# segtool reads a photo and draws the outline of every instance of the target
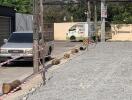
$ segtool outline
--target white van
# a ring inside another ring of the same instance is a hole
[[[21,58],[14,60],[17,61],[33,61],[33,32],[13,32],[10,36],[8,40],[4,41],[6,43],[0,47],[0,62],[1,62],[11,59],[18,57],[19,57]],[[53,41],[49,41],[47,42],[46,43],[46,56],[49,56],[51,53],[53,49],[54,43],[53,45]]]
[[[83,23],[78,23],[74,25],[69,29],[67,34],[66,35],[66,39],[72,41],[82,41],[83,39],[88,37],[89,36],[89,37],[93,35],[95,31],[94,26],[93,22],[92,24],[91,22],[91,27],[90,31],[91,31],[89,35],[88,33],[88,26],[87,22],[81,22]]]

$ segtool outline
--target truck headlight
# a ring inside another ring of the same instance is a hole
[[[0,53],[4,54],[8,53],[8,50],[4,49],[0,49]]]
[[[31,49],[27,50],[25,50],[25,53],[28,54],[32,54],[33,52],[33,50]]]

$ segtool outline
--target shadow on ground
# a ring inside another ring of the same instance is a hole
[[[11,62],[10,64],[6,64],[2,67],[33,67],[33,62],[31,61],[21,61],[17,62]],[[45,57],[45,62],[47,62],[55,58],[50,57],[47,57],[46,59]],[[46,67],[46,69],[47,69],[47,68]]]

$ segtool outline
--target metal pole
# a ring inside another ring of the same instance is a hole
[[[42,45],[42,59],[43,71],[42,76],[43,80],[43,84],[45,84],[45,79],[46,81],[45,74],[45,48],[46,50],[45,45],[44,31],[44,18],[43,20],[44,16],[44,12],[43,1],[45,0],[40,0],[40,23],[41,21],[40,30],[42,42],[41,47]]]
[[[33,0],[33,72],[36,73],[39,71],[39,54],[38,49],[39,51],[38,44],[38,35],[39,31],[38,26],[38,0]]]
[[[105,11],[104,13],[105,9],[105,0],[101,0],[101,42],[105,42],[105,19],[104,15]]]

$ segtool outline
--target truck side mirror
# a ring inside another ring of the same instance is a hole
[[[5,42],[3,43],[7,43],[8,40],[6,39],[2,40]]]

